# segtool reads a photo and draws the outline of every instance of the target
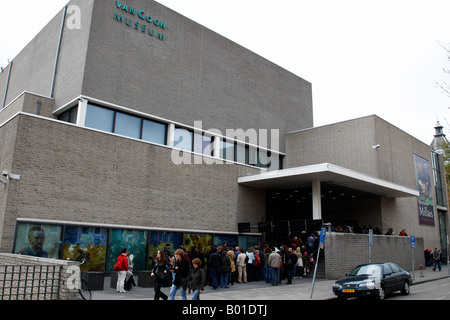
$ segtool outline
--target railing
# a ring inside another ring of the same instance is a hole
[[[62,267],[58,265],[0,265],[0,300],[58,300],[61,277],[61,271]]]

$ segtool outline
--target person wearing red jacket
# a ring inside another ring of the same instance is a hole
[[[122,249],[121,253],[117,259],[116,265],[114,269],[114,270],[118,272],[118,279],[116,287],[118,293],[125,293],[124,286],[127,271],[129,270],[128,264],[127,249],[125,248],[123,249]]]

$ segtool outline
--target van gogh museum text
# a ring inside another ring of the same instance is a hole
[[[139,30],[143,33],[148,33],[151,37],[155,36],[155,30],[151,28],[154,26],[164,29],[166,28],[165,23],[161,21],[146,14],[146,12],[141,10],[136,13],[136,9],[127,5],[124,3],[117,0],[116,2],[117,8],[121,10],[121,13],[115,13],[114,19],[120,22],[125,22],[127,26],[132,27],[134,26],[134,29],[139,31]],[[156,33],[156,37],[160,40],[164,41],[165,39],[164,33],[157,31]],[[122,13],[126,12],[134,16],[138,15],[137,16],[141,21],[136,18],[133,24],[133,17],[124,17]],[[145,24],[148,23],[149,25]]]

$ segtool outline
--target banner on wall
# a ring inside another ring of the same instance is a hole
[[[416,189],[419,191],[418,204],[419,224],[424,225],[428,225],[435,226],[434,215],[434,208],[432,194],[432,188],[431,175],[429,161],[417,155],[413,154],[415,174]]]

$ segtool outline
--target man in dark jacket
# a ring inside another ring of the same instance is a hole
[[[175,262],[171,270],[169,270],[175,274],[174,280],[173,278],[172,286],[170,291],[169,300],[174,300],[177,289],[181,289],[182,300],[187,300],[186,294],[186,290],[189,272],[190,268],[189,262],[185,257],[184,259],[185,253],[182,249],[177,249],[175,252]]]
[[[220,273],[220,268],[222,264],[222,260],[221,256],[217,253],[217,250],[214,246],[211,251],[212,252],[209,258],[208,263],[209,268],[210,272],[210,275],[212,283],[212,287],[215,291],[218,287],[218,277]]]

